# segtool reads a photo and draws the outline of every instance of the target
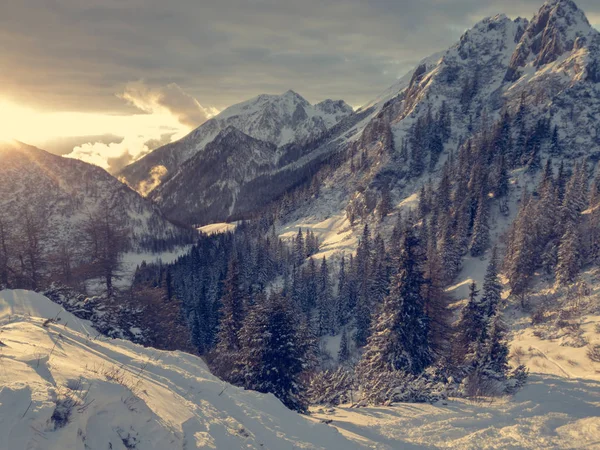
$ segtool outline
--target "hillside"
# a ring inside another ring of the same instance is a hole
[[[174,224],[167,219],[156,206],[123,184],[99,167],[77,160],[60,157],[22,143],[0,143],[0,217],[8,224],[20,220],[27,210],[36,221],[43,221],[45,233],[55,243],[67,240],[74,240],[82,222],[102,204],[107,205],[110,210],[120,218],[129,231],[128,236],[131,246],[135,250],[152,250],[152,241],[173,245],[190,242],[192,237],[190,230]]]

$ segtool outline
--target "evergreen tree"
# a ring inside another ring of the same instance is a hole
[[[482,331],[486,325],[486,319],[482,305],[478,297],[479,293],[476,283],[473,281],[469,287],[469,293],[468,302],[462,310],[456,327],[457,335],[454,341],[454,347],[455,357],[460,365],[465,363],[468,354],[472,343],[477,341]]]
[[[484,279],[483,288],[481,299],[481,304],[483,305],[485,316],[490,317],[496,310],[501,301],[502,287],[498,279],[498,261],[496,248],[493,248],[490,259]]]
[[[267,300],[255,303],[248,316],[240,333],[243,350],[240,357],[240,361],[243,368],[243,383],[246,388],[265,393],[272,393],[284,403],[288,408],[300,412],[306,412],[307,404],[302,392],[301,376],[309,357],[308,351],[311,345],[302,341],[307,338],[301,333],[297,318],[289,301],[279,294],[274,294]]]
[[[519,211],[510,231],[509,240],[504,264],[511,289],[512,295],[521,295],[525,293],[529,285],[530,279],[534,272],[536,265],[536,238],[531,231],[534,229],[534,204],[529,194],[524,190]]]
[[[350,314],[349,301],[349,291],[347,281],[345,256],[343,254],[340,263],[340,268],[338,274],[338,289],[336,305],[336,323],[342,326],[346,325],[348,323]]]
[[[563,161],[562,160],[558,170],[556,181],[557,195],[559,201],[562,202],[564,198],[565,191],[568,178],[567,172]]]
[[[425,282],[422,269],[423,261],[423,251],[420,247],[420,242],[412,227],[407,227],[403,236],[399,270],[393,281],[390,293],[386,298],[378,313],[373,330],[362,358],[357,369],[362,383],[367,387],[375,383],[380,376],[390,372],[400,371],[415,374],[419,374],[433,362],[433,355],[430,342],[430,328],[429,319],[425,311],[425,300],[422,293]]]
[[[346,329],[344,329],[342,333],[338,355],[338,361],[340,364],[344,364],[348,362],[350,358],[350,352]]]
[[[454,280],[460,271],[461,265],[461,255],[458,247],[459,243],[454,234],[454,227],[457,221],[449,220],[443,224],[442,237],[440,244],[440,254],[444,263],[443,270],[443,278],[445,283],[448,284]]]
[[[484,193],[482,192],[479,199],[477,214],[475,218],[470,246],[470,252],[473,257],[481,256],[485,251],[489,245],[490,236],[489,235],[488,201]]]
[[[553,157],[560,156],[562,152],[562,148],[560,142],[558,128],[559,127],[555,125],[553,131],[551,140],[550,151],[550,155],[555,156]]]
[[[233,256],[230,262],[223,288],[224,294],[221,300],[220,319],[217,337],[216,355],[214,363],[215,370],[218,375],[231,382],[235,382],[238,376],[237,372],[239,368],[237,363],[240,347],[239,332],[243,325],[245,304],[244,299],[244,293],[240,286],[240,276],[237,258]]]
[[[324,336],[327,334],[335,335],[335,312],[328,265],[325,257],[323,257],[321,264],[318,281],[318,299],[317,303],[318,325],[318,336]]]
[[[303,263],[306,257],[305,250],[305,246],[303,234],[301,228],[299,228],[298,233],[295,239],[294,246],[294,259],[295,263],[299,268]]]
[[[560,245],[558,249],[558,260],[556,270],[556,280],[559,285],[567,285],[574,282],[582,266],[581,249],[581,239],[576,224],[569,223],[563,236],[560,241]]]
[[[354,316],[355,316],[355,325],[356,329],[354,335],[354,340],[358,348],[363,347],[366,343],[371,332],[372,310],[372,304],[370,300],[369,294],[366,290],[360,292],[358,298]]]

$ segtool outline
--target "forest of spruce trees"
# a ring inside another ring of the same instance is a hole
[[[484,113],[471,128],[472,137],[459,145],[457,151],[448,151],[434,182],[425,182],[420,189],[418,207],[386,219],[391,209],[390,184],[383,185],[373,221],[351,211],[351,222],[366,219],[356,253],[316,259],[320,243],[311,231],[299,229],[293,240],[283,241],[276,234],[274,223],[293,203],[313,191],[302,188],[300,196],[288,195],[277,202],[261,220],[243,222],[232,232],[202,237],[188,254],[169,266],[146,265],[138,270],[138,284],[150,284],[181,304],[180,320],[189,330],[193,348],[206,358],[214,372],[227,381],[250,389],[274,393],[289,407],[304,412],[310,403],[336,403],[349,401],[368,404],[383,404],[395,401],[427,401],[447,395],[484,395],[514,392],[527,378],[524,367],[508,368],[507,328],[502,319],[503,300],[499,272],[506,275],[512,295],[524,303],[535,276],[541,271],[561,286],[575,281],[584,265],[597,262],[600,244],[600,176],[593,181],[585,160],[566,159],[557,130],[547,118],[528,125],[527,107],[523,101],[515,112],[504,111],[496,122],[488,123]],[[401,146],[403,157],[410,162],[407,179],[415,179],[437,170],[449,135],[451,117],[444,103],[435,114],[430,111],[417,121]],[[457,278],[466,256],[487,258],[488,266],[483,286],[471,285],[468,300],[457,317],[445,289]],[[511,227],[503,236],[491,237],[492,214],[517,215]],[[534,189],[523,189],[520,200],[511,202],[516,196],[513,173],[521,173],[534,183]],[[370,230],[383,220],[396,220],[389,240]],[[362,153],[357,165],[354,151],[347,152],[353,171],[365,170],[371,155]],[[333,356],[324,349],[321,337],[339,336],[339,353]],[[464,87],[466,102],[472,83]]]

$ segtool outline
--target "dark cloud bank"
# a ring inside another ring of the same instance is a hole
[[[375,96],[422,58],[447,46],[459,37],[462,31],[484,16],[503,12],[513,16],[532,16],[543,0],[370,0],[173,0],[4,0],[0,6],[0,39],[2,51],[0,77],[0,95],[18,102],[53,110],[124,112],[141,109],[148,111],[159,105],[173,111],[185,124],[196,124],[204,120],[207,113],[203,106],[223,107],[263,92],[279,93],[291,88],[315,102],[327,97],[342,98],[354,105],[360,105]],[[592,23],[600,23],[600,1],[581,0],[577,3],[587,12]],[[130,84],[142,79],[144,84]],[[151,104],[141,104],[144,97]]]

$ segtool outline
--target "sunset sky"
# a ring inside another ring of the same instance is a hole
[[[60,154],[70,154],[114,171],[153,148],[180,137],[227,106],[262,93],[280,93],[292,88],[312,102],[338,97],[357,107],[374,97],[423,58],[450,45],[480,18],[502,12],[512,16],[531,17],[541,5],[543,0],[360,0],[160,0],[4,0],[0,6],[0,139],[15,138]],[[600,1],[582,0],[577,2],[598,29],[600,22]]]

